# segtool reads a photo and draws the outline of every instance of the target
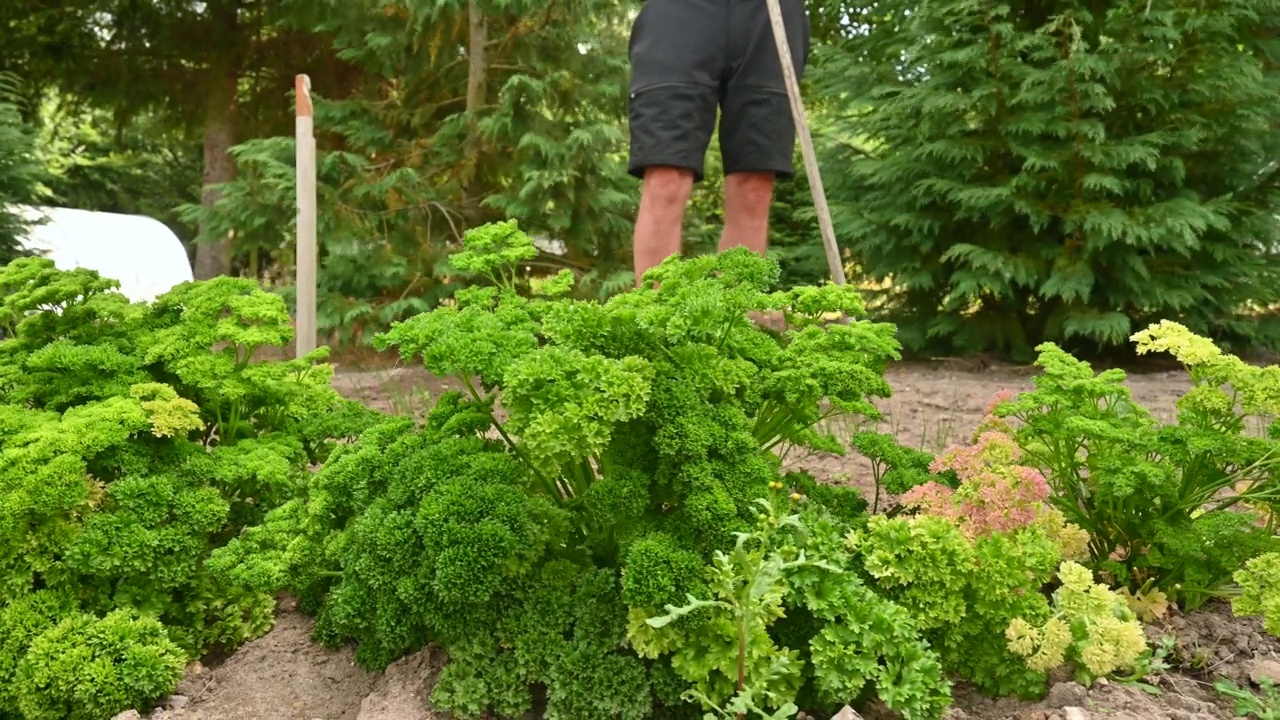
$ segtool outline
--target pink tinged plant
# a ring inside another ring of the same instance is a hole
[[[955,447],[937,457],[929,468],[934,474],[952,470],[961,482],[957,490],[953,490],[935,482],[918,486],[902,497],[903,504],[925,513],[953,520],[970,537],[1012,532],[1046,520],[1057,527],[1056,519],[1047,517],[1054,511],[1045,503],[1050,494],[1050,488],[1044,476],[1036,469],[1018,464],[1022,454],[1016,442],[1004,432],[989,430],[982,433],[972,445]]]
[[[959,525],[963,515],[958,504],[954,500],[953,489],[932,481],[915,487],[902,496],[901,503],[905,506],[917,509],[924,513],[953,521]]]

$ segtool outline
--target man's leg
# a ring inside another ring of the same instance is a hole
[[[768,222],[775,180],[774,172],[739,172],[726,175],[724,182],[725,223],[719,245],[720,252],[736,247],[745,247],[763,256],[767,248]]]
[[[683,218],[694,180],[694,172],[688,169],[665,166],[651,166],[645,170],[641,198],[633,239],[634,269],[637,288],[645,272],[663,262],[666,258],[681,252]]]
[[[642,195],[633,241],[636,283],[639,287],[644,272],[681,250],[681,234],[684,212],[694,182],[702,179],[706,149],[714,132],[724,56],[729,0],[646,0],[633,27],[629,52],[632,68],[629,102],[629,117],[631,136],[629,173],[643,180]]]
[[[793,159],[795,131],[785,84],[765,2],[757,0],[731,0],[729,61],[732,71],[725,88],[720,134],[725,173],[725,225],[720,246],[721,250],[742,245],[762,255],[766,252],[769,211],[776,178],[788,179],[794,174]],[[802,0],[781,0],[794,67],[798,77],[803,75],[809,52],[809,27]]]

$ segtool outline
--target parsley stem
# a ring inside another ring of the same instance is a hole
[[[566,491],[560,487],[558,483],[551,480],[536,466],[521,447],[508,435],[491,411],[488,415],[491,425],[499,434],[505,443],[536,477],[544,492],[558,500],[562,503],[569,499]],[[456,377],[461,380],[473,399],[478,403],[483,402],[483,399],[475,387],[469,374],[460,374]]]

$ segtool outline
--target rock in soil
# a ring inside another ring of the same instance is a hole
[[[1050,690],[1045,700],[1045,705],[1051,708],[1062,709],[1074,706],[1083,706],[1088,698],[1088,690],[1076,682],[1062,682],[1054,685]]]
[[[1256,659],[1250,663],[1248,672],[1250,680],[1254,683],[1261,685],[1264,680],[1269,680],[1274,683],[1280,684],[1280,662],[1274,660]]]
[[[172,709],[181,709],[190,704],[190,700],[187,696],[180,694],[174,694],[162,698],[158,703],[159,706]]]

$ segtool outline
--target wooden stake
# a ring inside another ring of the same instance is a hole
[[[822,182],[791,53],[779,0],[766,0],[774,37],[788,93],[792,115],[799,138],[828,263],[833,283],[841,286],[847,283]]]
[[[317,237],[316,149],[314,135],[313,108],[310,93],[311,86],[309,76],[300,74],[295,79],[296,103],[296,148],[297,226],[296,249],[296,294],[297,308],[295,344],[296,356],[300,358],[315,350],[317,342],[317,326],[316,311],[318,250]]]

